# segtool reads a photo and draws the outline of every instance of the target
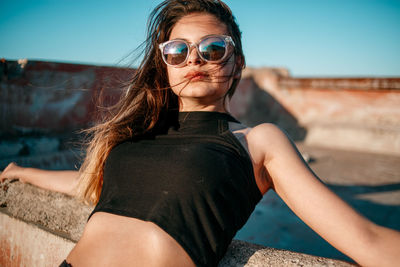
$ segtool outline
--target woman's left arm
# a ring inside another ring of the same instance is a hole
[[[324,185],[315,175],[304,161],[293,143],[279,128],[272,124],[263,124],[256,127],[250,132],[248,137],[250,149],[256,150],[263,155],[263,164],[266,175],[271,185],[277,193],[284,201],[303,221],[328,242],[363,266],[391,266],[398,265],[400,261],[400,232],[377,225],[367,219],[354,210],[346,203]]]

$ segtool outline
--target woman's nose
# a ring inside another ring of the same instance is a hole
[[[194,45],[190,51],[190,53],[187,62],[188,66],[189,64],[193,64],[195,65],[203,63],[203,61],[199,55],[196,47]]]

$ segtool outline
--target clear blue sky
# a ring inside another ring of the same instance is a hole
[[[288,68],[293,76],[400,76],[400,1],[377,0],[225,0],[235,15],[243,33],[243,43],[248,66],[275,66]],[[25,58],[31,59],[104,65],[115,65],[144,40],[147,15],[161,0],[133,0],[129,1],[93,0],[0,0],[0,57],[11,59]]]

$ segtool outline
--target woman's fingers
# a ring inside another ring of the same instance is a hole
[[[7,167],[1,172],[0,173],[0,180],[1,182],[6,179],[16,179],[17,177],[17,170],[22,167],[20,167],[14,162],[10,162]]]

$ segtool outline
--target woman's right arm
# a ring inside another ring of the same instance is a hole
[[[74,189],[77,184],[79,175],[79,171],[67,170],[62,170],[58,171],[50,170],[45,170],[34,168],[28,168],[19,166],[15,163],[10,163],[4,170],[3,172],[0,172],[0,182],[6,179],[17,179],[24,183],[28,183],[48,190],[64,193],[69,195],[74,196]]]

